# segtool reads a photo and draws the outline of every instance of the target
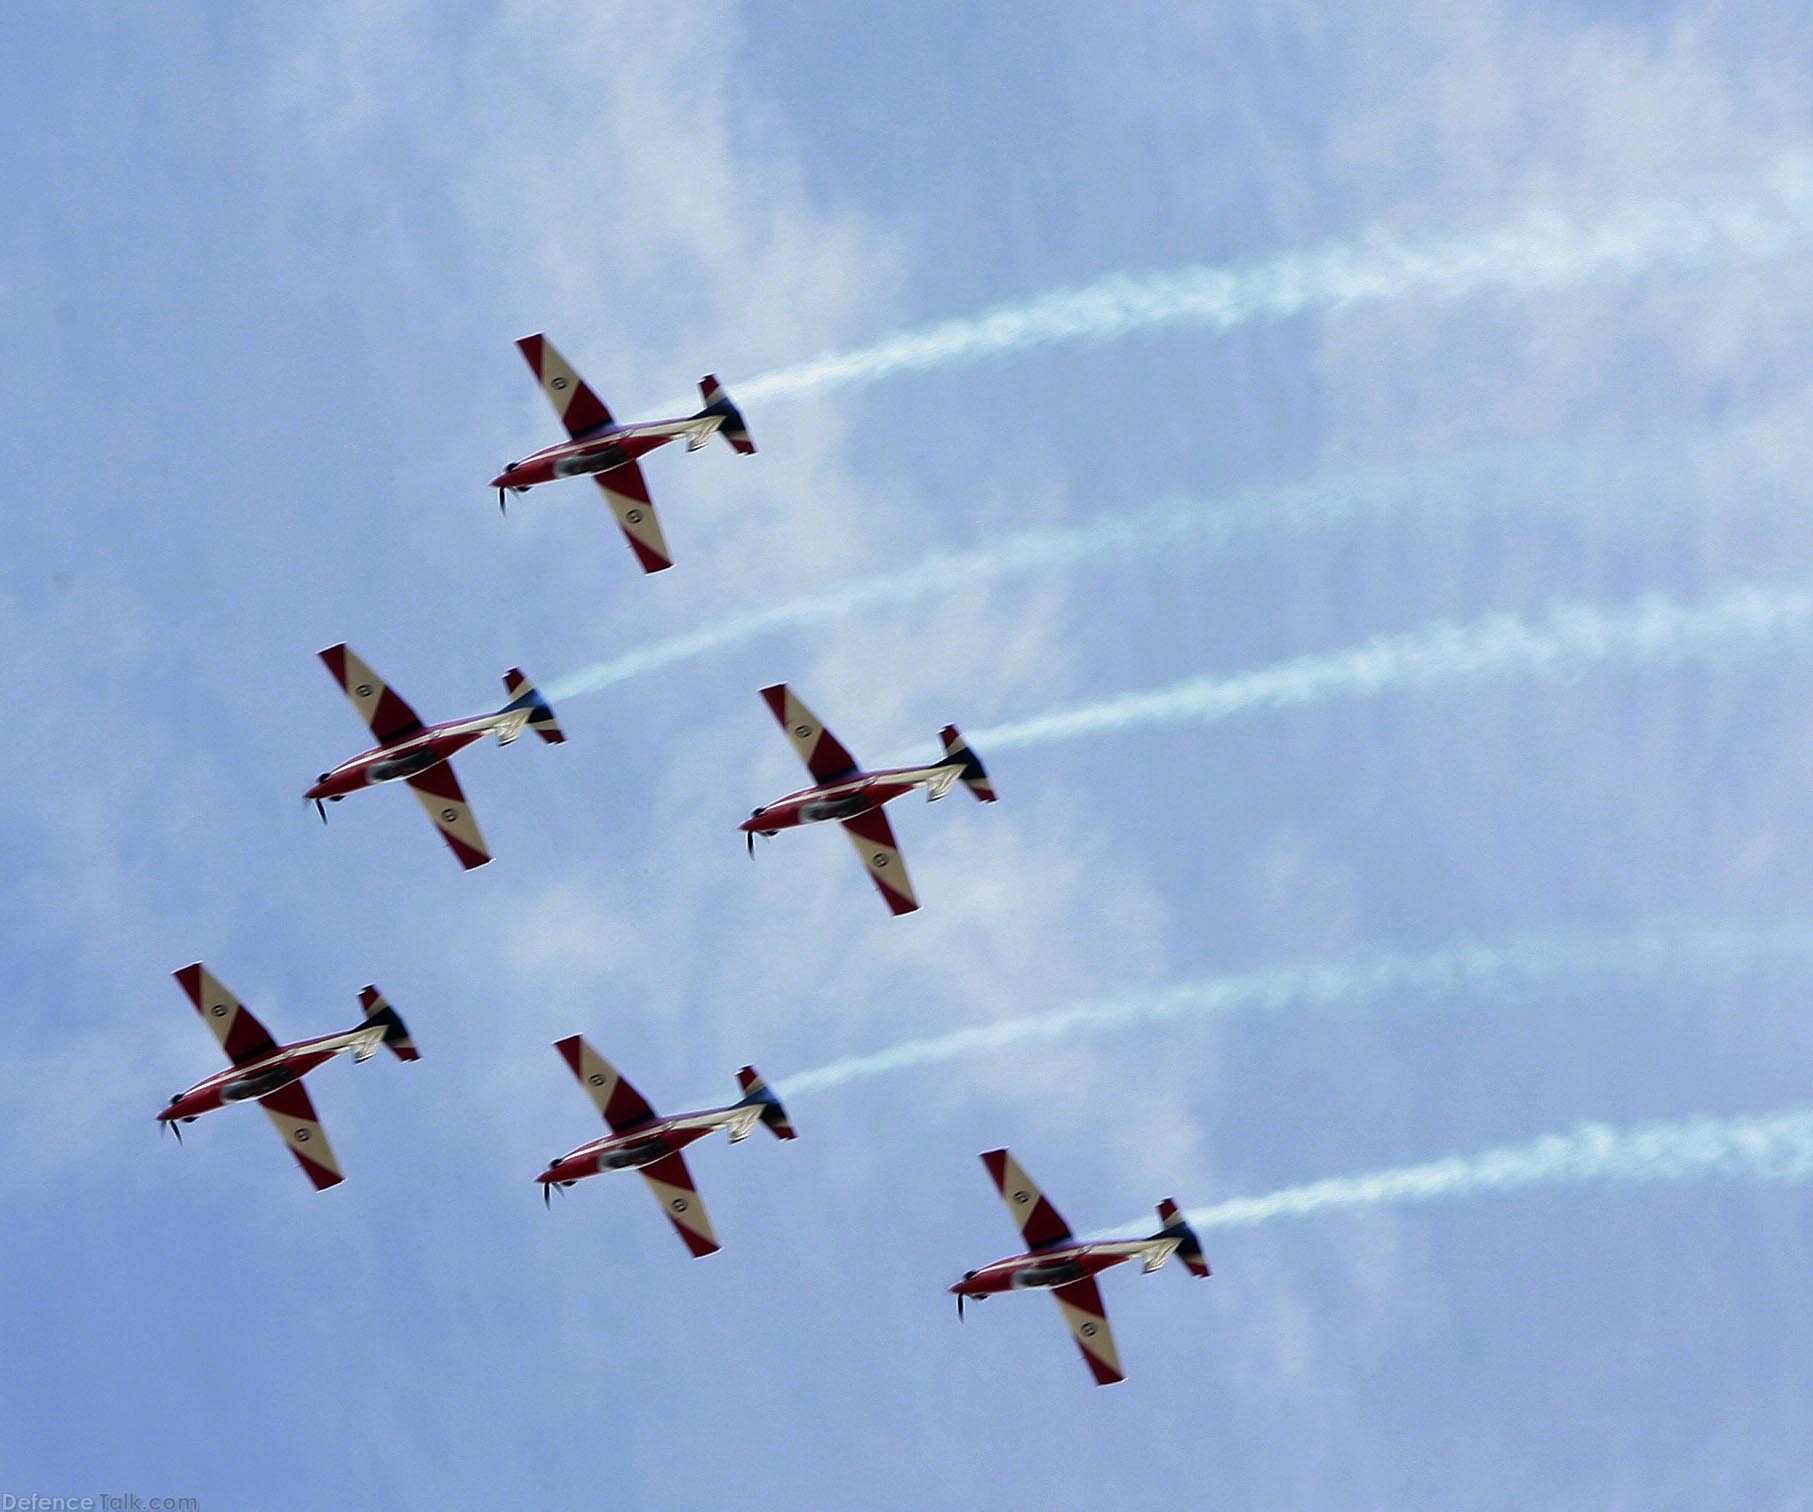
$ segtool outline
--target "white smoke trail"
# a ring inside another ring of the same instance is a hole
[[[1593,444],[1523,449],[1512,458],[1500,450],[1482,451],[1406,468],[1353,472],[1234,495],[1220,501],[1169,500],[1156,507],[1070,527],[1017,533],[972,550],[935,553],[903,572],[870,578],[816,595],[793,598],[651,643],[569,674],[546,687],[556,702],[599,690],[776,632],[827,624],[870,609],[911,604],[1003,579],[1074,567],[1118,554],[1157,553],[1184,541],[1219,543],[1251,531],[1323,528],[1365,516],[1423,507],[1450,512],[1473,509],[1499,496],[1509,463],[1515,463],[1520,503],[1577,504],[1584,496],[1666,488],[1679,479],[1691,449],[1678,437],[1668,442],[1615,449]],[[1643,501],[1652,514],[1659,500],[1652,490]]]
[[[1379,233],[1242,266],[1194,266],[1146,275],[1118,274],[1083,287],[1059,290],[973,316],[893,334],[867,346],[824,356],[735,384],[740,401],[764,400],[876,380],[1059,342],[1108,341],[1142,330],[1189,323],[1220,332],[1257,321],[1281,320],[1307,311],[1410,297],[1451,301],[1495,289],[1518,293],[1569,287],[1602,278],[1633,278],[1658,269],[1693,269],[1728,261],[1776,257],[1805,242],[1813,231],[1813,159],[1799,151],[1783,155],[1754,184],[1735,192],[1727,187],[1678,200],[1626,205],[1585,224],[1545,211],[1485,235],[1410,242]]]
[[[995,580],[1073,566],[1117,552],[1156,551],[1187,537],[1223,539],[1269,523],[1329,523],[1370,510],[1382,510],[1440,491],[1484,486],[1493,475],[1493,459],[1480,457],[1408,471],[1369,473],[1256,491],[1211,505],[1172,500],[1156,508],[1067,528],[1021,532],[973,550],[935,553],[904,572],[875,577],[815,595],[794,598],[635,649],[561,678],[546,690],[550,699],[561,700],[602,689],[779,630],[804,628],[845,618],[867,609],[908,604]]]
[[[1715,1179],[1799,1184],[1813,1176],[1813,1108],[1759,1116],[1721,1118],[1698,1116],[1682,1122],[1655,1123],[1624,1129],[1597,1123],[1582,1124],[1569,1133],[1545,1135],[1528,1143],[1356,1176],[1331,1178],[1254,1197],[1237,1198],[1187,1212],[1188,1222],[1200,1229],[1250,1227],[1282,1218],[1303,1218],[1339,1209],[1358,1210],[1537,1187],[1578,1184],[1637,1184]]]
[[[1596,973],[1635,977],[1677,975],[1689,969],[1735,970],[1773,960],[1813,961],[1813,920],[1751,925],[1676,919],[1626,931],[1575,934],[1531,933],[1495,945],[1462,940],[1428,952],[1379,951],[1344,959],[1310,961],[1263,968],[1252,972],[1124,994],[906,1042],[874,1053],[847,1057],[778,1081],[776,1091],[789,1098],[839,1089],[851,1084],[1040,1042],[1061,1042],[1191,1017],[1312,1012],[1376,1001],[1451,994],[1462,999]]]
[[[1505,613],[1462,624],[1441,621],[1408,633],[1379,636],[1355,648],[1301,656],[1242,676],[1193,678],[1158,689],[1094,701],[1034,718],[969,733],[970,744],[981,753],[1039,745],[1091,734],[1156,725],[1214,722],[1248,712],[1301,707],[1337,699],[1363,699],[1390,692],[1517,676],[1551,681],[1603,666],[1672,665],[1716,661],[1799,644],[1813,635],[1813,589],[1746,584],[1689,607],[1653,592],[1616,611],[1562,602],[1536,623]]]

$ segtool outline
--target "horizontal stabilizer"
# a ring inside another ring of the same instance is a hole
[[[959,764],[959,777],[980,802],[994,802],[997,796],[983,764],[970,749],[955,725],[946,725],[941,732],[941,739],[947,762]]]
[[[528,727],[549,743],[563,743],[566,738],[550,705],[519,668],[511,668],[502,679],[512,699],[501,712],[527,710]]]
[[[744,1066],[738,1073],[738,1081],[745,1094],[738,1106],[760,1105],[760,1121],[779,1139],[790,1140],[798,1137],[781,1102],[752,1066]]]
[[[381,1025],[384,1031],[383,1042],[401,1061],[415,1061],[420,1059],[403,1019],[385,999],[374,985],[368,985],[360,991],[360,1000],[364,1007],[367,1025]]]
[[[1158,1238],[1177,1239],[1177,1253],[1192,1276],[1209,1277],[1211,1271],[1197,1236],[1187,1223],[1175,1200],[1168,1198],[1158,1205],[1157,1212],[1162,1226]]]
[[[733,403],[715,375],[708,375],[699,382],[706,406],[701,415],[719,417],[718,433],[741,455],[755,454],[757,449],[750,436],[741,413]]]

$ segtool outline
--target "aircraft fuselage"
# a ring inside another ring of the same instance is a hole
[[[336,800],[362,788],[405,779],[443,763],[463,749],[513,721],[510,715],[494,714],[429,726],[402,740],[363,752],[320,776],[318,782],[303,795],[309,800]]]
[[[871,773],[859,773],[797,792],[757,809],[738,829],[768,835],[783,829],[832,820],[846,820],[877,808],[920,787],[949,787],[955,778],[955,770],[948,765],[894,769]]]
[[[696,436],[705,428],[698,416],[692,418],[609,425],[543,449],[519,461],[507,464],[490,486],[521,492],[539,484],[564,478],[604,473],[633,461],[681,436]],[[715,418],[708,424],[715,429]]]
[[[566,1186],[586,1177],[616,1170],[641,1169],[724,1127],[747,1132],[759,1117],[760,1107],[747,1106],[717,1109],[656,1119],[635,1129],[614,1133],[583,1145],[556,1160],[535,1178],[541,1184]]]
[[[256,1060],[225,1068],[172,1099],[156,1116],[161,1123],[176,1120],[189,1121],[204,1113],[236,1102],[253,1101],[294,1082],[343,1053],[364,1049],[368,1055],[382,1040],[382,1028],[366,1027],[286,1045]]]
[[[1067,1244],[1001,1259],[970,1273],[948,1288],[949,1292],[971,1298],[1019,1290],[1056,1288],[1100,1273],[1130,1259],[1143,1258],[1149,1266],[1167,1257],[1177,1248],[1175,1239],[1144,1239]]]

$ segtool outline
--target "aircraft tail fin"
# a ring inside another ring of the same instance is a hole
[[[528,710],[527,725],[545,741],[552,743],[563,743],[566,738],[550,705],[519,668],[513,668],[504,675],[504,683],[512,698],[503,711]]]
[[[402,1061],[414,1061],[420,1058],[402,1018],[386,1000],[374,985],[368,985],[360,992],[360,1000],[364,1007],[367,1025],[383,1025],[383,1044]]]
[[[718,432],[734,450],[743,455],[754,454],[757,449],[750,436],[740,410],[733,403],[715,375],[708,375],[700,381],[700,389],[705,401],[705,406],[699,416],[721,416]]]
[[[969,747],[955,725],[946,725],[941,732],[941,740],[947,761],[961,764],[960,779],[979,800],[985,802],[996,802],[996,792],[981,761]]]
[[[1157,1213],[1162,1225],[1157,1238],[1178,1240],[1176,1252],[1192,1276],[1207,1277],[1212,1273],[1197,1236],[1185,1220],[1175,1200],[1167,1198],[1157,1206]]]
[[[738,1106],[760,1105],[760,1121],[779,1139],[791,1140],[797,1137],[788,1115],[779,1099],[753,1067],[745,1066],[738,1071],[738,1081],[745,1094]]]

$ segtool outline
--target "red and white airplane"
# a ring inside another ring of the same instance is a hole
[[[619,424],[599,398],[541,334],[521,338],[517,344],[570,439],[508,464],[492,482],[503,508],[507,492],[523,493],[533,486],[566,477],[592,475],[646,574],[673,566],[637,458],[684,435],[689,452],[701,449],[717,432],[741,455],[756,452],[741,414],[713,374],[699,382],[706,407],[690,417]]]
[[[779,1139],[792,1140],[797,1136],[781,1103],[752,1067],[745,1066],[737,1074],[744,1096],[730,1106],[659,1118],[635,1088],[577,1034],[554,1045],[586,1090],[613,1133],[588,1143],[551,1162],[535,1179],[544,1186],[544,1204],[555,1186],[565,1189],[587,1176],[623,1169],[637,1169],[694,1257],[711,1254],[720,1248],[681,1151],[719,1128],[728,1128],[733,1144],[752,1132],[758,1120]]]
[[[464,868],[484,866],[491,858],[451,767],[449,757],[493,732],[502,746],[511,743],[527,727],[552,744],[566,739],[550,706],[518,668],[503,675],[510,701],[495,713],[425,727],[413,709],[343,643],[318,653],[380,744],[323,774],[303,797],[315,802],[325,822],[324,800],[336,802],[358,789],[399,780],[408,784]]]
[[[956,1296],[960,1319],[965,1299],[980,1301],[993,1294],[1026,1289],[1050,1289],[1098,1384],[1112,1384],[1124,1378],[1094,1275],[1126,1260],[1142,1258],[1146,1274],[1160,1269],[1176,1253],[1193,1276],[1207,1277],[1211,1273],[1199,1243],[1173,1199],[1159,1203],[1160,1231],[1151,1237],[1093,1242],[1075,1242],[1065,1220],[1004,1148],[982,1154],[982,1158],[1028,1246],[1028,1251],[968,1272],[948,1290]]]
[[[771,710],[816,781],[816,785],[755,809],[740,826],[752,855],[755,835],[771,836],[779,830],[832,819],[841,821],[889,908],[898,916],[919,907],[883,805],[916,788],[925,787],[929,801],[943,797],[959,779],[982,802],[994,802],[997,796],[980,760],[970,751],[955,725],[942,729],[943,759],[929,766],[862,772],[849,752],[784,683],[761,690]]]
[[[366,1017],[359,1028],[279,1047],[264,1026],[199,961],[173,973],[233,1064],[174,1097],[156,1117],[181,1139],[181,1125],[222,1106],[247,1101],[258,1101],[312,1184],[319,1190],[339,1184],[344,1178],[302,1080],[311,1071],[349,1050],[357,1061],[367,1060],[381,1045],[406,1062],[420,1059],[402,1019],[370,984],[359,993]]]

